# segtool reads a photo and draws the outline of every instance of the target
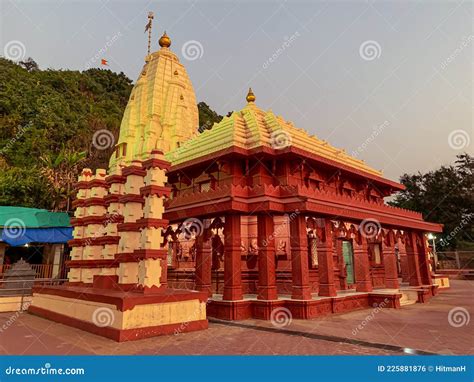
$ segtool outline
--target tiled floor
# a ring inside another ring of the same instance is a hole
[[[429,352],[445,354],[474,354],[474,319],[466,325],[456,327],[450,324],[448,318],[450,310],[462,308],[467,309],[469,317],[474,315],[474,281],[461,281],[453,280],[451,289],[446,290],[426,304],[414,304],[398,310],[390,309],[369,309],[312,320],[293,320],[287,327],[275,328],[270,321],[248,320],[239,323],[247,327],[241,327],[211,322],[208,330],[190,333],[152,338],[133,342],[119,343],[98,336],[27,314],[0,313],[0,354],[7,354],[274,354],[403,354],[403,350],[389,350],[379,347],[384,344]],[[331,340],[325,340],[323,336],[332,336]],[[355,344],[354,341],[361,341],[362,345]],[[291,331],[290,335],[284,331]]]

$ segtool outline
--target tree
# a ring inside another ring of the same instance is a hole
[[[458,155],[454,165],[442,166],[436,170],[425,173],[405,174],[401,176],[400,181],[407,189],[396,194],[393,202],[388,203],[392,205],[421,212],[426,220],[433,222],[444,224],[443,234],[437,238],[439,247],[445,250],[474,247],[474,167],[474,158],[467,154]]]
[[[205,102],[198,103],[199,121],[199,132],[203,132],[204,130],[208,130],[212,128],[213,124],[221,121],[223,117],[210,108]]]
[[[63,147],[60,152],[56,154],[52,153],[40,157],[41,165],[41,172],[48,181],[52,189],[53,198],[52,199],[53,203],[51,207],[54,210],[70,209],[70,202],[73,195],[73,190],[72,186],[77,180],[79,172],[79,165],[86,157],[87,151],[75,152],[69,149]]]
[[[28,71],[37,70],[39,69],[39,68],[38,64],[30,57],[27,58],[27,59],[23,61],[19,61],[19,63],[17,63]]]

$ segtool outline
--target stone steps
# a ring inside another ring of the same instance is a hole
[[[402,297],[400,299],[400,305],[402,306],[411,305],[416,303],[418,299],[418,296],[416,291],[405,290],[401,290],[400,292],[402,295]]]

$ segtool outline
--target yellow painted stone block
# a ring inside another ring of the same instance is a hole
[[[160,286],[160,279],[162,271],[161,266],[161,261],[158,259],[146,259],[140,261],[138,267],[138,281],[139,285],[146,287]]]
[[[124,284],[134,284],[138,283],[138,263],[120,263],[120,264],[118,272],[119,279],[119,283]]]

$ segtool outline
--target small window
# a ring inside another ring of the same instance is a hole
[[[210,181],[208,182],[204,182],[200,183],[200,192],[206,192],[210,190],[211,188],[211,183]]]
[[[382,259],[381,255],[380,244],[373,244],[372,249],[372,262],[376,265],[378,265],[382,264]]]

